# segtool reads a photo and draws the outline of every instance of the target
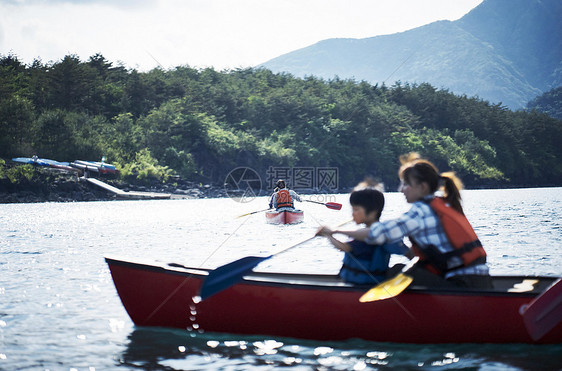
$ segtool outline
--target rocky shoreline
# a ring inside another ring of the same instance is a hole
[[[155,180],[148,183],[128,182],[112,175],[106,176],[94,176],[98,180],[114,188],[119,194],[109,191],[87,181],[82,172],[73,172],[57,169],[36,167],[26,176],[19,175],[16,180],[11,180],[5,175],[0,174],[0,204],[15,203],[72,202],[100,201],[142,199],[190,199],[213,198],[240,198],[271,195],[272,190],[267,189],[251,190],[252,194],[247,194],[248,190],[242,189],[230,189],[231,185],[204,183],[185,180],[178,177],[172,177],[165,183]],[[311,189],[299,189],[298,194],[314,194],[327,192]]]
[[[146,199],[151,197],[122,197],[85,181],[81,175],[50,169],[35,169],[32,180],[20,179],[14,183],[6,178],[0,178],[0,204],[15,203],[65,202],[102,201],[133,199]],[[230,198],[244,197],[244,190],[234,191],[230,189],[226,189],[224,184],[207,184],[184,180],[178,177],[170,179],[166,184],[155,180],[149,184],[138,184],[124,181],[116,178],[100,177],[99,180],[125,192],[140,192],[170,195],[169,199]],[[471,189],[526,188],[538,187],[533,185],[523,186],[514,186],[490,184],[469,188]],[[299,189],[298,194],[314,194],[327,192],[309,189]],[[257,196],[266,196],[271,194],[271,190],[262,190],[258,192]],[[339,192],[347,193],[352,189],[340,189]],[[544,185],[540,187],[558,187],[561,185]]]
[[[29,181],[25,180],[14,183],[7,179],[0,179],[0,203],[24,203],[57,202],[104,201],[124,199],[117,195],[89,183],[79,176],[62,174],[56,175],[48,174]],[[118,179],[99,178],[103,182],[127,192],[145,192],[171,194],[170,199],[183,199],[227,197],[226,191],[219,186],[192,182],[179,179],[174,179],[167,183],[154,182],[149,185],[128,183]],[[127,199],[134,199],[134,196]]]

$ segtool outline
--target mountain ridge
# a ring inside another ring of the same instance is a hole
[[[438,21],[403,32],[360,39],[344,38],[326,39],[312,45],[283,55],[259,65],[275,72],[287,72],[298,77],[313,75],[326,79],[339,78],[362,80],[375,84],[392,84],[398,81],[412,83],[428,83],[461,95],[474,96],[515,109],[523,108],[532,99],[562,82],[562,26],[558,18],[562,19],[562,4],[554,0],[486,0],[457,21]],[[502,18],[498,14],[509,14]]]

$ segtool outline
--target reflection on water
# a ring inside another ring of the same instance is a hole
[[[231,369],[236,370],[257,368],[263,366],[308,370],[315,369],[354,370],[390,368],[397,369],[441,369],[445,368],[458,369],[535,370],[562,370],[562,345],[537,346],[517,344],[504,345],[484,344],[445,344],[423,345],[367,342],[360,340],[352,340],[340,342],[318,342],[307,340],[284,338],[269,339],[257,336],[240,337],[235,335],[208,333],[195,335],[181,330],[150,328],[135,328],[128,337],[128,345],[119,360],[120,364],[142,369],[201,370]]]
[[[238,215],[266,208],[268,200],[264,196],[244,205],[227,199],[20,204],[0,204],[0,370],[70,369],[171,370],[274,368],[288,367],[305,370],[351,370],[395,368],[400,369],[461,369],[562,370],[562,350],[560,346],[497,345],[413,345],[376,343],[354,340],[343,342],[322,342],[262,337],[250,337],[171,330],[135,328],[120,302],[104,259],[106,255],[139,259],[154,259],[191,266],[216,267],[246,256],[267,256],[312,236],[320,224],[337,225],[351,217],[348,195],[334,195],[330,200],[344,205],[339,212],[310,202],[299,205],[305,212],[305,223],[290,226],[266,225],[264,215],[259,213],[241,219]],[[486,248],[492,274],[562,276],[562,188],[545,189],[468,191],[463,193],[465,211]],[[318,238],[266,261],[255,269],[316,273],[337,273],[343,255],[323,239]],[[400,193],[387,193],[383,218],[395,217],[410,208]]]

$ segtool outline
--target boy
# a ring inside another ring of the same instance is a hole
[[[346,282],[357,284],[377,284],[386,280],[386,273],[391,254],[406,254],[409,250],[403,243],[399,242],[391,244],[377,245],[370,245],[362,241],[357,240],[353,240],[346,242],[341,242],[332,236],[332,231],[327,227],[323,227],[318,230],[317,235],[326,236],[334,246],[345,253],[342,267],[338,275]],[[352,216],[354,221],[358,224],[365,224],[368,229],[373,223],[378,222],[384,207],[384,196],[381,192],[372,187],[353,190],[350,196],[350,203],[352,207]]]

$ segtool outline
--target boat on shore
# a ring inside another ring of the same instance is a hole
[[[267,224],[295,224],[303,222],[304,218],[304,211],[295,209],[293,210],[269,210],[265,213]]]
[[[441,289],[412,286],[395,298],[361,304],[358,299],[371,287],[342,282],[336,275],[252,272],[227,289],[200,302],[199,289],[211,270],[170,263],[150,261],[135,261],[106,257],[117,292],[127,312],[135,325],[186,329],[194,331],[217,332],[248,335],[262,335],[320,340],[344,340],[354,338],[380,342],[421,343],[509,343],[562,344],[562,321],[537,341],[533,340],[526,328],[520,311],[553,284],[558,278],[539,276],[493,276],[494,289]]]
[[[76,168],[84,171],[88,171],[95,172],[101,174],[116,174],[120,172],[114,165],[103,162],[88,161],[78,160],[74,160],[70,165]]]
[[[76,171],[76,169],[70,166],[70,163],[66,162],[61,162],[49,159],[39,158],[35,156],[30,158],[26,157],[22,157],[12,158],[12,161],[27,164],[38,166],[49,167],[62,170],[71,171]]]

